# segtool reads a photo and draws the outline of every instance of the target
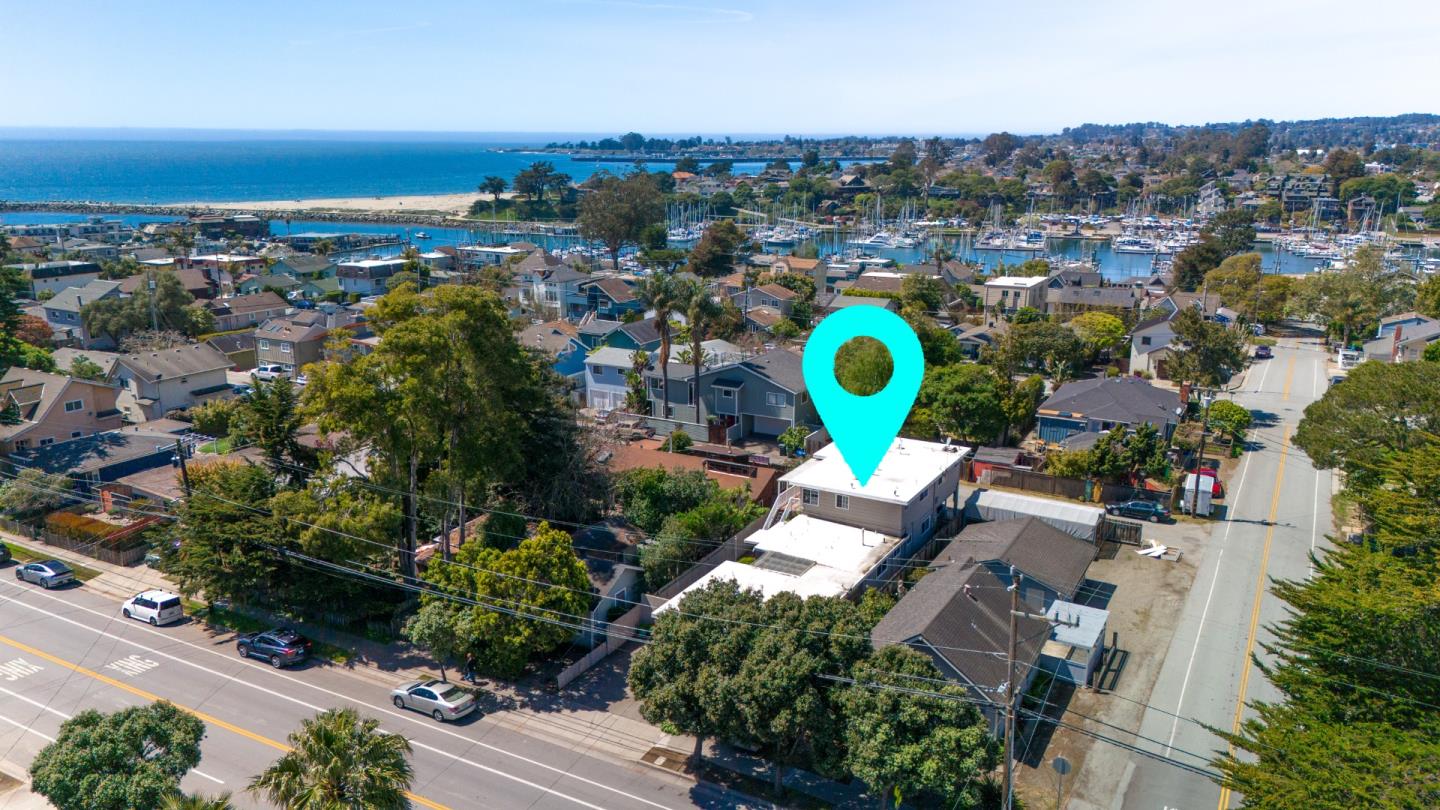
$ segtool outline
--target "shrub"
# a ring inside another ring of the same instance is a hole
[[[662,445],[661,450],[677,452],[683,452],[693,445],[694,441],[688,433],[682,430],[675,430],[669,436]]]
[[[64,537],[83,542],[95,542],[119,530],[116,525],[89,517],[68,512],[55,512],[44,519],[47,530]]]
[[[214,400],[192,407],[189,413],[194,429],[200,433],[217,438],[224,438],[231,434],[240,404],[237,400]]]

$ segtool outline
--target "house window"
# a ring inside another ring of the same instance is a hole
[[[1151,338],[1148,336],[1143,336],[1141,339],[1141,345],[1147,346],[1151,344]]]
[[[72,431],[69,438],[78,438],[83,435],[83,431]]]
[[[729,399],[733,399],[735,393],[733,389],[721,389],[721,393],[723,398]]]
[[[55,438],[51,437],[39,439],[38,446],[43,447],[50,445],[54,443],[54,439]]]
[[[291,353],[292,348],[292,344],[288,342],[281,342],[280,345],[280,351],[283,353]]]
[[[72,400],[64,403],[64,411],[68,413],[76,412],[84,409],[84,405],[83,400]]]
[[[802,501],[805,506],[818,506],[818,491],[810,489],[802,489]]]
[[[259,341],[259,349],[264,350],[268,350],[270,347],[268,340],[263,339]]]
[[[21,439],[23,440],[17,440],[14,444],[15,450],[20,450],[24,449],[28,447],[28,440]]]
[[[922,522],[921,527],[921,533],[923,534],[928,532],[931,526],[931,519],[928,515]]]
[[[835,494],[835,506],[837,509],[848,510],[849,504],[849,498],[845,495]]]
[[[784,407],[787,403],[787,398],[785,393],[781,392],[767,392],[766,397],[766,405],[773,407]]]

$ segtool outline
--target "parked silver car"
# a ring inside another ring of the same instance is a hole
[[[56,560],[30,563],[16,567],[15,571],[17,579],[38,584],[47,589],[67,584],[76,581],[73,570],[63,562]]]
[[[453,721],[470,713],[478,707],[472,695],[454,684],[439,680],[414,681],[392,690],[392,701],[397,708],[416,710],[428,714],[440,722]]]

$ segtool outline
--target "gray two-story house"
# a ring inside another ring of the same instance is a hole
[[[1049,444],[1058,444],[1080,433],[1105,433],[1118,426],[1133,430],[1142,424],[1155,425],[1162,439],[1168,439],[1179,422],[1182,403],[1178,392],[1157,387],[1138,377],[1117,377],[1080,380],[1063,384],[1038,407],[1038,437]]]
[[[128,422],[141,422],[163,417],[170,410],[186,409],[210,400],[228,398],[234,394],[225,374],[232,364],[230,358],[210,345],[203,343],[150,352],[121,355],[117,361],[115,379],[122,389],[116,403]]]
[[[656,424],[657,429],[667,434],[672,429],[683,429],[697,440],[721,443],[738,440],[747,436],[776,437],[794,425],[818,426],[821,421],[805,384],[799,355],[784,349],[777,349],[740,362],[702,366],[698,386],[694,384],[693,365],[672,361],[669,366],[669,410],[662,410],[662,376],[655,363],[646,369],[645,377],[651,403],[651,416],[670,420],[670,425]]]

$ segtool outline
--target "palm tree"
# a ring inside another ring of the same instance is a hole
[[[331,709],[303,722],[301,729],[289,735],[291,750],[253,780],[248,790],[263,795],[271,802],[282,807],[310,810],[359,810],[363,809],[398,810],[411,806],[406,795],[413,779],[413,770],[408,760],[412,745],[403,736],[378,731],[378,721],[369,718],[361,719],[355,709]]]
[[[324,257],[328,256],[334,249],[334,243],[329,238],[322,238],[313,243],[312,249],[316,255]]]
[[[484,179],[477,189],[481,192],[490,194],[492,198],[492,220],[498,219],[497,206],[499,195],[505,191],[507,186],[507,181],[502,177],[492,175],[484,178]]]
[[[661,418],[668,418],[670,414],[670,406],[668,396],[668,365],[671,339],[669,319],[672,312],[683,300],[680,296],[677,282],[672,276],[656,271],[644,279],[638,286],[635,293],[637,298],[646,309],[653,310],[660,339],[658,362],[662,377],[662,391]]]
[[[705,424],[705,418],[702,412],[700,381],[701,367],[703,363],[703,342],[708,336],[709,330],[721,314],[720,306],[716,303],[703,283],[687,282],[682,284],[680,297],[688,323],[690,342],[690,351],[693,374],[692,380],[695,406],[695,418],[698,423]]]
[[[188,795],[177,792],[163,799],[158,810],[234,810],[234,806],[230,801],[230,794],[227,792],[211,798],[198,793]]]

